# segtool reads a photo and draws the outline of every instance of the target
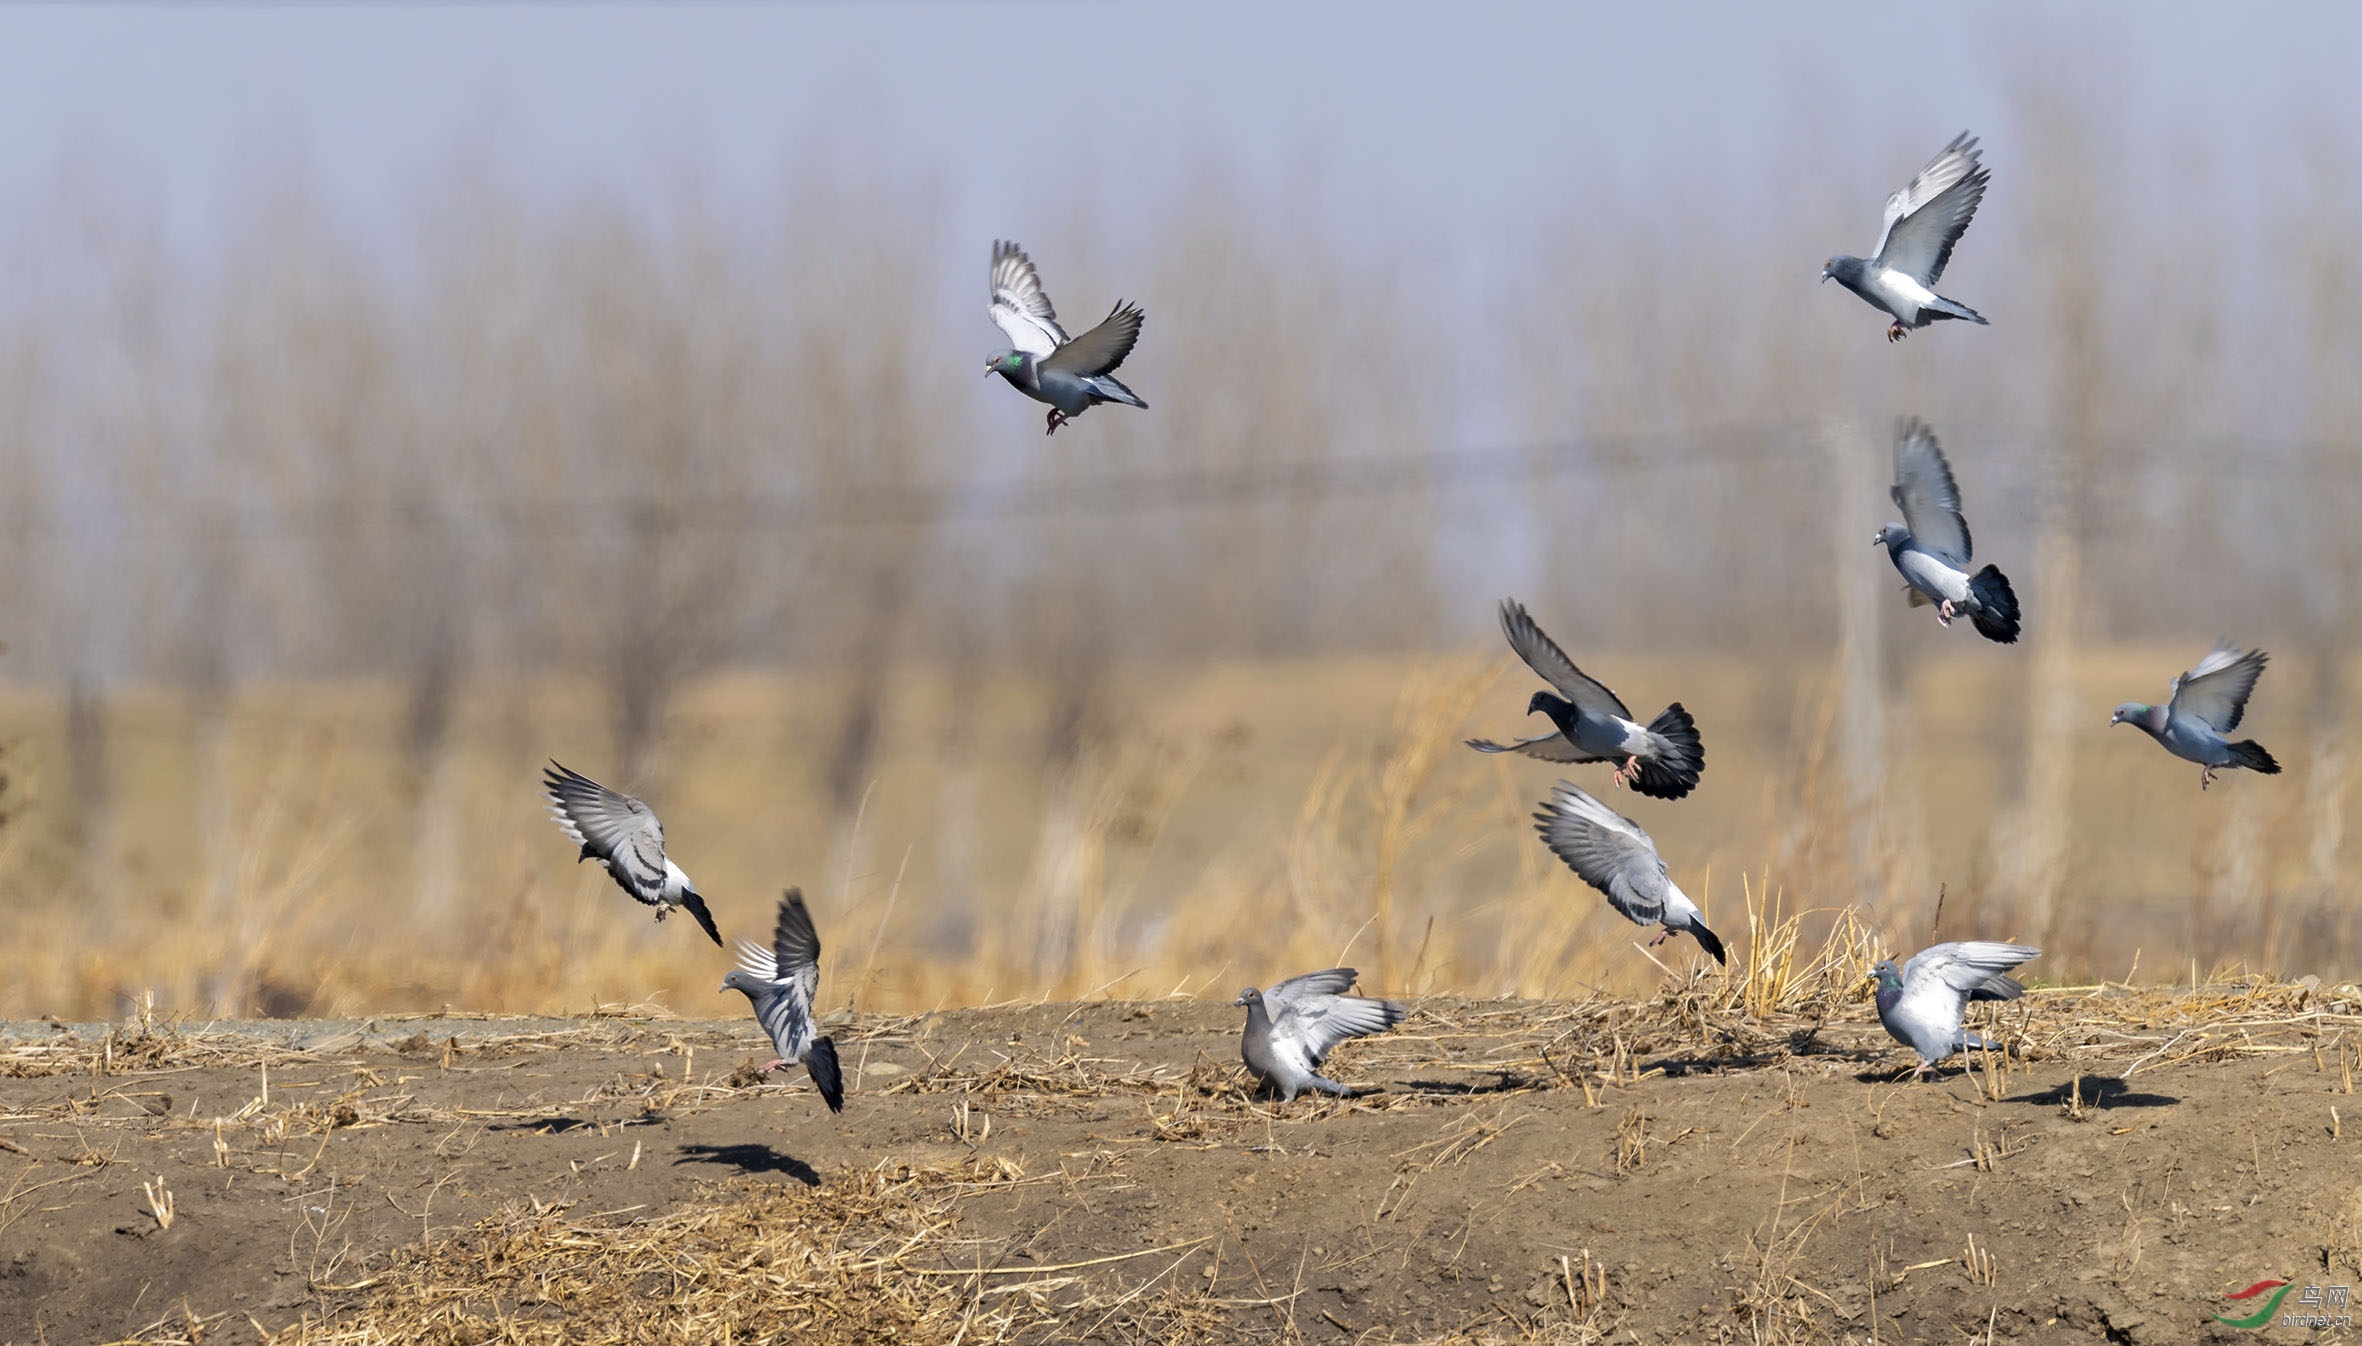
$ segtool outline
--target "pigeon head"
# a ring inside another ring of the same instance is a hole
[[[1891,522],[1881,526],[1873,540],[1873,545],[1882,545],[1892,549],[1909,541],[1910,535],[1907,525]]]
[[[1529,701],[1528,714],[1543,713],[1556,718],[1565,711],[1572,708],[1571,704],[1547,690],[1535,691]]]
[[[1828,258],[1821,274],[1821,280],[1837,279],[1842,284],[1853,285],[1860,279],[1865,265],[1862,259],[1848,255],[1839,255]]]
[[[1259,989],[1252,987],[1244,988],[1234,1002],[1234,1006],[1261,1005],[1263,998]]]
[[[998,373],[1011,378],[1023,375],[1029,357],[1026,353],[1010,349],[998,352],[987,360],[986,371],[988,375]]]
[[[2143,703],[2127,702],[2119,705],[2113,712],[2110,722],[2111,727],[2120,723],[2133,723],[2144,728],[2151,728],[2150,722],[2158,708]]]
[[[745,994],[752,1000],[757,1000],[771,989],[767,984],[753,974],[743,970],[733,970],[726,976],[717,993],[721,993],[736,990]]]
[[[1891,960],[1881,960],[1873,969],[1876,985],[1875,997],[1877,1006],[1881,1014],[1891,1011],[1901,998],[1903,991],[1903,981],[1899,971]]]

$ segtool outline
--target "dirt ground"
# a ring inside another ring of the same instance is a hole
[[[640,1018],[247,1023],[175,1030],[21,1023],[0,1027],[0,1342],[991,1340],[2201,1342],[2245,1336],[2210,1319],[2250,1311],[2223,1296],[2267,1277],[2326,1287],[2362,1283],[2362,1127],[2351,1079],[2362,1067],[2362,1001],[2351,989],[2278,988],[2180,998],[2084,990],[2031,994],[2001,1025],[2030,1059],[1922,1083],[1895,1082],[1908,1058],[1865,1017],[1770,1027],[1691,1021],[1679,1003],[1426,1002],[1398,1032],[1341,1048],[1331,1073],[1377,1091],[1351,1101],[1249,1099],[1235,1069],[1239,1011],[1207,1001],[1028,1006],[838,1024],[850,1094],[831,1116],[799,1073],[750,1083],[766,1052],[752,1023]],[[2271,1339],[2354,1340],[2351,1329],[2273,1326]]]

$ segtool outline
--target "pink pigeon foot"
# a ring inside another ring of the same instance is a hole
[[[1942,601],[1939,605],[1937,613],[1939,624],[1947,629],[1957,615],[1953,602],[1947,599]]]
[[[771,1071],[785,1068],[789,1063],[783,1059],[774,1059],[758,1069],[760,1073],[766,1073]]]
[[[2203,792],[2208,789],[2217,769],[2213,766],[2205,766],[2202,771],[2201,787]]]
[[[1897,342],[1907,336],[1907,331],[1899,320],[1889,324],[1886,335],[1890,344]]]

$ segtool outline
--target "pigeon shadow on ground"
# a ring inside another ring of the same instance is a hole
[[[2044,1106],[2068,1107],[2075,1101],[2079,1092],[2082,1107],[2105,1110],[2123,1107],[2146,1108],[2179,1105],[2183,1100],[2174,1096],[2134,1091],[2122,1078],[2084,1075],[2046,1090],[2010,1097],[2006,1102]]]
[[[497,1132],[520,1132],[543,1135],[556,1135],[597,1126],[592,1120],[580,1117],[550,1117],[492,1124],[488,1129]]]
[[[821,1185],[820,1174],[804,1161],[760,1143],[740,1143],[724,1145],[688,1144],[678,1150],[682,1157],[674,1161],[675,1166],[696,1163],[731,1167],[746,1175],[773,1173],[785,1175],[811,1188]]]
[[[1530,1077],[1504,1070],[1495,1072],[1490,1081],[1407,1079],[1401,1082],[1401,1088],[1415,1093],[1454,1096],[1482,1096],[1519,1092],[1546,1086],[1549,1081]]]

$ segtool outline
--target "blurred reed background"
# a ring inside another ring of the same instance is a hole
[[[2108,129],[2095,102],[2029,77],[2009,125],[1984,127],[1996,186],[1944,286],[1995,320],[1884,343],[1881,316],[1811,278],[1826,253],[1868,245],[1877,202],[1955,128],[1889,127],[1834,171],[1812,142],[1758,167],[1778,208],[1733,222],[1707,176],[1582,194],[1498,241],[1463,345],[1442,339],[1428,245],[1370,221],[1351,250],[1306,245],[1296,222],[1341,208],[1321,190],[1186,173],[1147,230],[1070,226],[1024,236],[1072,326],[1127,296],[1150,314],[1127,377],[1155,410],[1103,409],[1045,441],[1039,407],[982,380],[986,238],[953,231],[932,193],[827,156],[793,170],[765,212],[723,210],[687,181],[661,213],[510,193],[497,164],[455,161],[393,246],[357,237],[311,197],[300,166],[250,183],[216,249],[173,248],[142,193],[85,164],[14,228],[0,357],[0,811],[0,1015],[116,1015],[151,991],[159,1012],[296,1014],[434,1008],[566,1011],[650,999],[705,1014],[724,963],[685,921],[656,928],[541,817],[536,772],[549,756],[650,799],[728,933],[764,937],[779,888],[812,894],[827,947],[823,1001],[898,1010],[1036,996],[1219,991],[1344,959],[1386,992],[1547,995],[1651,985],[1662,973],[1529,829],[1554,769],[1465,751],[1464,736],[1537,731],[1491,611],[1510,592],[1643,715],[1681,699],[1706,734],[1704,786],[1680,805],[1621,797],[1737,950],[1752,897],[1824,920],[1855,907],[1904,950],[1939,932],[2042,942],[2041,977],[2185,977],[2220,966],[2351,975],[2362,962],[2353,740],[2362,656],[2362,300],[2357,144],[2290,127],[2312,171],[2291,182]],[[2006,650],[1907,609],[1881,552],[1891,419],[1899,411],[1930,418],[1960,473],[1979,552],[2016,580],[2029,636]],[[2273,652],[2246,726],[2287,768],[2197,791],[2197,770],[2105,719],[2116,701],[2154,698],[2220,634]]]

